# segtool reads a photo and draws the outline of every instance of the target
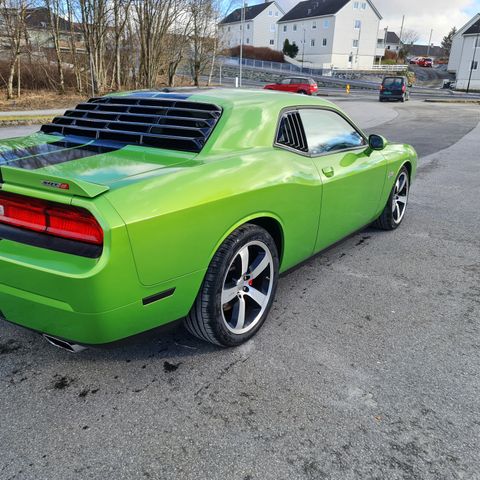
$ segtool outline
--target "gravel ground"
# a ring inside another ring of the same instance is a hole
[[[2,322],[0,333],[0,479],[206,479],[210,480],[379,479],[480,479],[479,335],[480,293],[480,217],[478,207],[480,129],[478,107],[421,104],[413,102],[402,105],[385,104],[399,115],[374,129],[394,139],[413,143],[422,156],[407,215],[402,227],[393,234],[367,229],[281,278],[277,299],[267,323],[255,338],[238,349],[220,350],[197,341],[181,330],[143,345],[71,355],[51,347],[34,334]],[[372,105],[367,101],[345,107],[359,114]]]

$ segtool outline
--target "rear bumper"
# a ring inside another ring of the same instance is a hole
[[[395,100],[401,100],[404,94],[403,93],[397,94],[398,93],[387,95],[381,93],[380,95],[380,99],[386,99],[386,100],[390,99]]]
[[[158,295],[160,299],[145,304],[141,298],[134,302],[111,310],[85,313],[77,310],[69,303],[46,296],[23,290],[0,283],[0,316],[9,322],[42,333],[83,345],[100,345],[115,342],[169,323],[185,316],[190,309],[203,278],[204,272],[197,272],[156,287],[157,293],[168,292],[167,296]],[[148,289],[148,293],[152,293],[152,289]]]

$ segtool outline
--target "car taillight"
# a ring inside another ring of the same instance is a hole
[[[84,209],[31,198],[19,195],[2,192],[0,196],[0,224],[8,225],[67,239],[98,245],[103,245],[103,230],[93,215]]]

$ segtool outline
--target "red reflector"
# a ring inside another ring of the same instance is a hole
[[[78,207],[65,206],[51,202],[29,198],[19,195],[2,192],[0,196],[0,223],[67,239],[99,245],[103,245],[103,230],[94,217],[89,211]]]

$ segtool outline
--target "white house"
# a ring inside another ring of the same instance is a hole
[[[277,21],[283,16],[284,12],[274,0],[256,5],[248,6],[244,8],[243,16],[244,20],[243,25],[243,44],[258,47],[268,47],[275,50],[281,49],[277,43]],[[219,23],[219,33],[223,46],[228,47],[233,47],[241,44],[242,40],[242,8],[238,8],[232,12]]]
[[[386,50],[394,52],[398,54],[401,48],[401,42],[399,37],[395,32],[387,31],[385,41],[385,50]]]
[[[448,71],[456,74],[456,88],[462,90],[469,88],[473,90],[480,90],[480,14],[478,14],[459,30],[453,38],[448,67]]]
[[[307,66],[325,68],[333,66],[340,68],[369,68],[373,65],[377,52],[377,47],[379,24],[382,17],[372,2],[368,0],[359,1],[347,0],[307,0],[299,3],[280,19],[278,23],[278,45],[281,50],[286,39],[291,43],[295,43],[299,48],[299,52],[296,58]]]

